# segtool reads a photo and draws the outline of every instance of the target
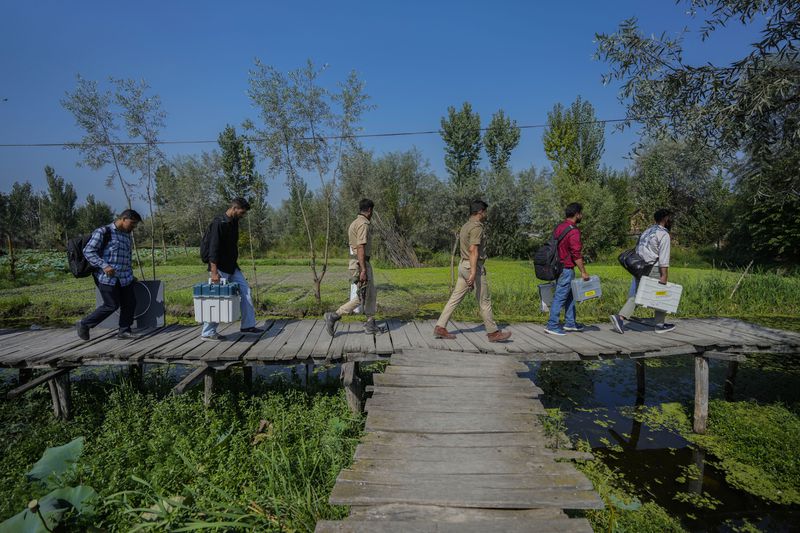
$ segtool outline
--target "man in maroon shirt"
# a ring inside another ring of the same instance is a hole
[[[564,235],[558,246],[559,259],[565,267],[557,281],[550,313],[549,320],[545,329],[545,333],[562,336],[569,332],[583,331],[583,325],[576,322],[576,308],[571,289],[571,283],[575,276],[574,269],[576,265],[579,269],[583,280],[588,281],[589,277],[582,256],[582,246],[577,225],[582,221],[582,205],[578,203],[570,203],[565,210],[566,219],[557,226],[554,232],[556,239]],[[559,319],[562,308],[565,312],[565,322],[562,328]]]

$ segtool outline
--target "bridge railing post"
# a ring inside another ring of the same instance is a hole
[[[707,426],[708,414],[709,390],[709,365],[708,358],[702,353],[695,355],[695,391],[694,406],[693,429],[695,433],[701,434],[705,434]]]

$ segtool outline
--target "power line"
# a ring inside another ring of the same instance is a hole
[[[0,148],[66,147],[78,148],[100,146],[131,146],[164,145],[217,144],[218,140],[167,140],[151,142],[137,141],[128,141],[104,143],[77,143],[73,142],[39,143],[8,143],[0,144]],[[370,133],[347,135],[336,135],[312,137],[303,137],[297,140],[303,141],[378,138],[441,134],[442,130],[427,130],[400,132]],[[603,124],[627,122],[642,122],[646,120],[660,119],[665,117],[654,116],[639,119],[619,118],[577,122],[577,124]],[[544,128],[548,124],[533,124],[529,125],[515,126],[519,130]],[[256,137],[241,137],[244,142],[262,142],[268,139]],[[480,131],[487,131],[489,127],[480,128]]]

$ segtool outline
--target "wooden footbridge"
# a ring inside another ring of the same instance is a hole
[[[372,395],[367,401],[366,433],[357,449],[353,466],[339,474],[330,502],[352,507],[346,520],[319,522],[317,531],[591,531],[586,519],[570,517],[566,512],[603,507],[587,479],[566,460],[581,454],[550,449],[537,415],[543,413],[539,390],[530,380],[517,376],[528,369],[524,361],[574,361],[613,358],[637,358],[637,378],[644,387],[643,358],[680,355],[695,357],[695,431],[705,432],[708,407],[708,360],[714,358],[729,361],[728,381],[734,380],[738,363],[750,352],[800,352],[800,335],[731,319],[676,320],[676,330],[659,335],[643,324],[633,323],[622,336],[603,323],[563,337],[548,336],[538,324],[514,324],[506,327],[513,335],[508,343],[488,343],[482,326],[455,322],[449,328],[458,335],[454,341],[433,338],[433,321],[387,321],[388,333],[375,336],[364,334],[360,323],[341,323],[335,337],[329,337],[321,320],[267,320],[258,325],[266,330],[261,335],[244,335],[235,323],[220,331],[229,338],[221,342],[201,341],[199,327],[171,325],[145,332],[136,340],[118,340],[109,332],[96,332],[89,342],[78,340],[74,330],[0,331],[0,367],[19,369],[20,385],[7,394],[10,399],[46,382],[50,388],[55,416],[70,418],[70,371],[82,366],[118,364],[140,368],[144,363],[189,365],[194,368],[174,389],[175,394],[204,379],[207,402],[213,393],[214,374],[239,365],[251,380],[253,365],[342,364],[342,378],[351,408],[361,411],[363,392],[355,369],[360,362],[391,359],[385,374],[376,374]]]

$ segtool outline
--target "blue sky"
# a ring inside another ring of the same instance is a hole
[[[285,71],[299,67],[308,59],[331,65],[327,75],[332,82],[355,68],[377,108],[364,117],[363,133],[372,133],[436,129],[448,106],[470,101],[486,126],[492,114],[501,108],[520,124],[542,124],[555,102],[570,103],[578,94],[594,104],[599,119],[625,116],[614,86],[603,86],[600,79],[607,66],[593,60],[595,32],[613,32],[621,20],[635,15],[646,32],[677,32],[688,25],[686,60],[696,62],[727,62],[744,54],[757,36],[754,29],[734,25],[701,44],[696,31],[701,21],[685,16],[686,6],[669,1],[588,1],[442,2],[426,1],[248,2],[164,1],[110,2],[0,1],[0,143],[72,142],[82,134],[58,101],[75,87],[75,75],[102,81],[109,77],[147,79],[168,114],[163,140],[215,139],[224,126],[258,116],[247,96],[247,75],[256,57]],[[76,185],[80,201],[90,192],[119,210],[123,202],[122,192],[104,187],[107,172],[77,167],[78,154],[58,148],[0,148],[0,191],[7,191],[14,181],[31,181],[38,190],[45,184],[43,168],[47,163]],[[379,153],[418,147],[438,176],[444,178],[443,145],[438,135],[365,140],[363,144]],[[525,130],[510,163],[516,169],[549,166],[542,148],[542,129]],[[618,169],[629,165],[626,157],[637,138],[635,130],[619,133],[608,127],[604,163]],[[275,204],[287,196],[281,178],[270,180],[270,201]],[[194,153],[216,146],[179,145],[167,147],[167,154]]]

